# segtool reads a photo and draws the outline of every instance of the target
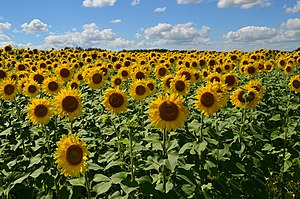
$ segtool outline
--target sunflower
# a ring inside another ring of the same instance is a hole
[[[295,65],[287,64],[286,64],[284,68],[284,73],[286,74],[290,74],[294,72],[295,70]]]
[[[61,64],[63,65],[59,65],[55,70],[55,74],[59,76],[57,77],[59,77],[64,81],[68,81],[72,78],[73,72],[72,68],[70,68],[68,64]]]
[[[135,100],[139,101],[144,99],[150,95],[150,89],[148,88],[145,80],[137,80],[135,81],[131,84],[129,92],[130,94]]]
[[[104,85],[105,81],[104,75],[103,74],[99,67],[94,67],[96,68],[89,69],[87,72],[86,79],[88,83],[89,86],[93,89],[98,89]]]
[[[187,118],[189,112],[187,108],[186,108],[182,105],[183,101],[183,99],[182,98],[177,96],[177,95],[173,93],[169,95],[167,93],[165,96],[161,94],[155,99],[150,102],[149,109],[149,118],[152,125],[157,128],[162,129],[166,129],[167,131],[174,130],[175,130],[183,125]]]
[[[132,78],[135,82],[135,80],[139,80],[146,79],[148,76],[148,71],[141,67],[135,67],[137,68],[133,69],[133,71],[131,75]]]
[[[6,79],[0,82],[0,90],[1,98],[4,100],[10,101],[13,100],[17,93],[17,86],[15,81],[11,79]]]
[[[206,78],[207,78],[210,73],[211,72],[207,69],[203,69],[201,72],[203,77]]]
[[[36,99],[32,99],[31,104],[27,106],[28,113],[28,117],[31,122],[36,125],[39,124],[47,124],[49,121],[52,115],[51,103],[48,99],[42,98],[43,99],[38,99],[34,98]]]
[[[218,111],[221,106],[220,101],[221,103],[221,94],[218,94],[214,88],[213,88],[210,83],[209,85],[199,88],[195,97],[196,101],[194,105],[206,116],[209,116]]]
[[[123,80],[122,76],[118,75],[116,75],[112,77],[111,82],[112,86],[115,87],[121,86],[123,84]]]
[[[10,52],[14,49],[12,49],[12,45],[10,43],[9,45],[7,45],[4,47],[4,51],[6,52]]]
[[[176,75],[171,81],[170,86],[170,90],[178,94],[179,95],[183,96],[187,95],[187,92],[188,94],[190,88],[190,84],[188,80],[183,76]]]
[[[270,72],[273,71],[274,67],[274,63],[271,62],[271,61],[268,61],[264,62],[264,67],[266,72]]]
[[[60,115],[61,117],[66,116],[72,121],[73,120],[82,113],[83,106],[81,102],[81,95],[78,90],[69,88],[65,88],[61,90],[59,94],[56,95],[53,102],[54,104],[56,113]]]
[[[156,65],[155,70],[154,68],[155,76],[158,80],[159,79],[164,77],[169,74],[169,71],[167,67],[163,64],[158,64],[160,65]]]
[[[108,110],[114,114],[119,114],[117,113],[125,112],[127,109],[128,102],[127,95],[122,91],[117,88],[108,88],[104,93],[104,99],[102,103],[105,107]]]
[[[220,101],[219,102],[220,107],[219,108],[225,107],[227,105],[228,97],[229,99],[228,89],[226,85],[227,84],[225,84],[221,82],[214,81],[213,83],[210,82],[209,81],[207,86],[213,87],[212,88],[219,96]]]
[[[193,79],[192,70],[188,68],[183,68],[179,70],[179,72],[178,70],[176,74],[181,76],[185,76],[185,79],[190,81],[193,82]]]
[[[289,84],[291,90],[295,92],[295,93],[299,93],[300,91],[300,76],[298,75],[291,77]]]
[[[250,77],[252,77],[256,75],[258,71],[257,65],[255,64],[249,64],[245,66],[244,70],[244,74]]]
[[[224,75],[224,81],[226,85],[228,90],[230,90],[234,87],[237,86],[238,80],[238,75],[234,73],[228,73]]]
[[[30,74],[30,79],[31,79],[38,82],[40,84],[42,84],[45,78],[48,76],[45,71],[41,69],[37,69],[37,70]]]
[[[222,75],[216,72],[214,73],[210,73],[206,78],[207,82],[211,82],[211,83],[215,81],[218,82],[223,82],[224,78]]]
[[[257,80],[250,80],[245,86],[246,89],[249,90],[252,88],[253,88],[258,92],[259,92],[260,95],[263,95],[265,91],[265,88],[263,86],[261,81]]]
[[[49,77],[45,79],[42,85],[42,87],[45,93],[51,96],[53,96],[57,94],[61,89],[63,84],[62,80],[57,78],[58,77],[53,76],[51,77]]]
[[[80,175],[80,174],[85,173],[86,170],[88,165],[87,164],[88,157],[87,157],[90,153],[87,149],[86,143],[82,140],[80,140],[78,136],[74,134],[69,133],[68,136],[64,135],[62,137],[56,144],[57,144],[57,148],[54,155],[55,162],[57,166],[62,172],[64,176],[77,177],[81,176]]]
[[[118,70],[118,74],[122,76],[122,78],[126,80],[126,79],[130,78],[129,77],[130,72],[129,74],[129,68],[127,67],[123,67]]]
[[[170,86],[171,82],[171,81],[174,77],[174,75],[172,74],[168,74],[170,75],[166,75],[166,76],[162,78],[162,86],[165,91],[169,92],[171,88]]]
[[[0,68],[0,80],[5,79],[7,76],[7,70],[6,70],[2,68]]]
[[[157,89],[156,81],[153,79],[147,79],[146,82],[146,84],[150,91],[150,95],[156,93]]]
[[[240,87],[236,90],[235,90],[231,96],[231,100],[232,104],[238,107],[255,108],[261,99],[261,95],[258,92],[258,91],[253,88],[247,88],[250,90],[245,90],[245,89]]]
[[[286,64],[287,64],[287,61],[285,56],[281,56],[277,61],[277,66],[282,69],[284,69]]]
[[[79,89],[80,83],[79,81],[74,79],[75,80],[72,80],[67,83],[67,87],[73,89]]]
[[[38,95],[40,91],[40,86],[37,82],[32,80],[28,80],[24,85],[22,93],[23,93],[27,96],[30,97],[34,97]]]

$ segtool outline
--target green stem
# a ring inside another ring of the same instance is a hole
[[[167,132],[165,128],[163,131],[163,141],[162,145],[163,151],[163,158],[166,159],[168,158],[166,146],[167,142]],[[166,167],[164,164],[162,167],[162,176],[163,188],[163,192],[166,193]]]
[[[200,123],[201,121],[200,130],[200,137],[199,142],[201,143],[203,140],[203,134],[204,120],[204,116],[201,112]]]
[[[87,173],[86,171],[85,178],[85,183],[87,194],[87,198],[90,199],[91,199],[91,193],[89,179],[87,175]]]
[[[243,136],[244,132],[243,134],[244,129],[245,117],[245,113],[246,109],[244,106],[242,109],[242,113],[241,124],[239,134],[240,138],[239,136],[239,140],[240,144],[243,138]]]
[[[134,168],[134,164],[133,149],[133,145],[132,140],[133,142],[132,135],[132,130],[131,128],[129,133],[130,149],[130,161],[131,165],[130,163],[131,177],[131,181],[133,182],[135,181]]]

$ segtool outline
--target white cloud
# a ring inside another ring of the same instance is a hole
[[[165,12],[166,11],[166,7],[158,7],[153,11],[156,12]]]
[[[11,39],[11,38],[4,34],[1,34],[0,32],[0,41],[12,40]]]
[[[121,23],[122,22],[121,19],[115,19],[110,21],[112,23]]]
[[[3,23],[0,23],[0,33],[7,29],[10,29],[11,28],[11,24],[7,22]]]
[[[218,0],[217,6],[219,7],[217,8],[224,8],[231,7],[235,6],[240,7],[244,9],[247,9],[258,6],[260,7],[269,6],[272,4],[268,1],[270,0]]]
[[[83,2],[83,6],[86,7],[102,7],[113,6],[115,4],[116,0],[84,0]]]
[[[300,11],[300,0],[297,0],[296,5],[292,7],[286,7],[285,5],[285,9],[287,13],[296,13]]]
[[[153,40],[156,42],[152,43],[159,46],[166,45],[171,45],[176,46],[182,49],[187,48],[192,48],[197,49],[202,45],[207,45],[212,44],[210,40],[207,36],[210,30],[210,28],[206,26],[202,26],[199,30],[194,27],[192,22],[189,22],[184,24],[179,24],[173,25],[165,23],[160,23],[156,26],[145,29],[144,32],[145,38],[148,40]]]
[[[140,0],[132,0],[131,3],[132,6],[135,6],[139,4],[140,2]]]
[[[30,33],[44,31],[48,31],[48,25],[42,22],[38,19],[34,19],[28,24],[29,23],[25,23],[21,25],[22,31],[27,32],[25,33]]]
[[[126,46],[129,48],[134,45],[134,42],[121,38],[116,37],[115,33],[110,29],[101,29],[94,23],[90,23],[92,24],[87,24],[83,25],[83,32],[68,32],[61,35],[50,35],[45,38],[45,46],[57,48],[63,48],[67,46],[70,47],[79,47],[88,48],[93,47],[104,48],[113,50],[114,49],[125,48]]]
[[[248,51],[247,47],[252,46],[257,49],[263,47],[264,49],[267,45],[269,49],[270,48],[276,48],[284,50],[289,50],[297,48],[300,41],[300,18],[296,18],[292,19],[288,19],[285,23],[282,23],[280,27],[276,28],[267,27],[261,26],[247,26],[242,28],[235,31],[231,31],[223,36],[225,44],[231,46],[236,44],[235,48],[246,48]]]
[[[204,0],[176,0],[177,4],[186,4],[199,3],[203,1]]]

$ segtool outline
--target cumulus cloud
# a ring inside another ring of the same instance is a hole
[[[140,2],[140,0],[132,0],[131,3],[132,6],[135,6],[139,4]]]
[[[11,24],[7,22],[3,23],[0,23],[0,33],[4,31],[5,30],[11,29]]]
[[[288,19],[286,22],[282,23],[280,27],[276,28],[261,26],[249,26],[243,27],[235,31],[230,31],[226,34],[223,37],[226,44],[231,45],[237,44],[240,47],[245,46],[249,46],[253,45],[257,48],[268,46],[270,48],[275,47],[281,49],[289,49],[296,48],[298,43],[300,42],[300,18],[295,18],[291,19]]]
[[[112,49],[117,49],[128,46],[129,47],[135,44],[133,41],[125,40],[126,39],[116,37],[116,34],[110,29],[101,29],[94,23],[90,23],[92,24],[87,24],[83,25],[83,32],[69,32],[59,35],[50,35],[45,38],[46,45],[51,46],[55,48],[63,48],[67,46],[70,47],[79,47],[88,48],[92,47]]]
[[[272,4],[268,1],[270,0],[218,0],[217,6],[219,7],[217,8],[224,8],[231,7],[235,6],[240,7],[244,9],[247,9],[258,6],[259,7],[269,6]]]
[[[122,22],[121,19],[115,19],[110,21],[112,23],[121,23]]]
[[[83,2],[83,6],[86,7],[102,7],[113,6],[115,4],[116,0],[84,0]]]
[[[27,33],[39,32],[44,31],[48,31],[48,25],[42,22],[38,19],[34,19],[28,24],[29,23],[25,23],[21,25],[22,31],[23,31]]]
[[[176,0],[177,4],[186,4],[199,3],[203,1],[204,0]]]
[[[297,0],[296,5],[292,6],[294,7],[289,7],[285,6],[285,9],[287,13],[296,13],[300,11],[300,0]]]
[[[211,42],[207,35],[209,33],[210,29],[210,28],[206,26],[202,26],[199,30],[194,27],[192,22],[188,22],[188,23],[172,25],[173,24],[163,23],[159,23],[158,25],[145,29],[144,32],[145,38],[148,40],[155,40],[154,44],[159,46],[162,45],[172,45],[177,46],[181,48],[192,48],[199,47],[199,45],[207,45],[211,44]]]
[[[4,34],[1,34],[0,32],[0,41],[12,40],[11,39],[11,38]]]
[[[156,12],[165,12],[166,11],[166,7],[158,7],[153,11]]]

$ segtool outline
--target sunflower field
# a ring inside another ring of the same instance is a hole
[[[300,74],[300,51],[288,52],[284,51],[260,49],[248,52],[236,50],[226,52],[204,51],[121,51],[70,49],[50,50],[28,49],[15,49],[10,45],[6,45],[0,52],[0,197],[5,198],[99,198],[114,199],[139,198],[143,199],[170,198],[299,198],[300,194]]]

